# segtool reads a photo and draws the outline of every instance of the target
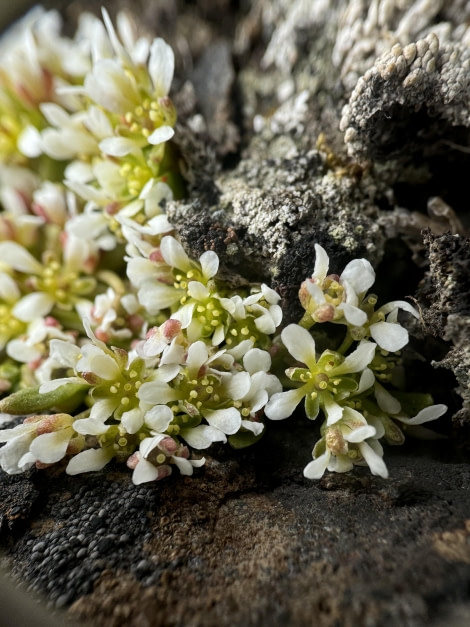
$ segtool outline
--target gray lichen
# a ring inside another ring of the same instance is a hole
[[[470,92],[470,49],[459,44],[450,44],[440,47],[438,37],[432,32],[424,38],[409,44],[404,48],[398,43],[378,59],[370,69],[359,79],[343,112],[340,127],[343,131],[349,154],[358,158],[367,158],[385,160],[387,156],[406,151],[419,144],[436,142],[448,132],[448,126],[469,128],[470,122],[469,96]]]

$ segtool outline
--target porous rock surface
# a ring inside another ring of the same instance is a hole
[[[263,625],[381,626],[467,625],[470,620],[470,490],[469,441],[470,299],[467,183],[469,160],[468,2],[413,0],[256,0],[239,4],[224,0],[137,2],[118,0],[108,8],[131,6],[144,28],[167,39],[177,53],[177,70],[172,94],[180,116],[175,139],[187,185],[187,198],[167,204],[167,211],[190,255],[215,249],[230,281],[264,280],[281,292],[286,321],[297,318],[296,294],[300,281],[313,271],[315,241],[325,246],[336,271],[354,257],[367,257],[378,271],[377,291],[382,298],[415,297],[423,319],[411,329],[414,338],[409,356],[413,389],[433,392],[437,401],[449,404],[449,414],[439,429],[448,439],[385,450],[390,479],[371,477],[367,468],[310,482],[301,476],[317,434],[301,419],[275,424],[254,448],[240,453],[214,448],[205,467],[192,478],[173,477],[159,484],[132,486],[129,472],[115,465],[92,475],[68,478],[59,467],[16,477],[0,476],[0,530],[6,568],[54,611],[48,624],[83,623],[103,627]],[[93,2],[66,4],[64,12],[70,23],[81,8],[96,8]],[[22,623],[42,625],[33,609]]]

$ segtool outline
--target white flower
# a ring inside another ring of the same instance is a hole
[[[127,273],[131,283],[137,287],[139,301],[150,315],[154,315],[167,308],[176,304],[188,294],[188,286],[197,289],[196,283],[200,283],[203,287],[214,277],[218,270],[219,261],[217,255],[212,251],[207,251],[202,254],[198,261],[192,261],[188,256],[179,242],[173,236],[164,236],[157,251],[146,250],[147,258],[140,256],[141,251],[134,250],[135,256],[128,258]]]
[[[314,339],[308,331],[298,325],[291,324],[282,331],[281,337],[290,354],[298,361],[307,367],[290,368],[285,372],[292,380],[304,383],[299,388],[275,394],[270,399],[265,409],[265,413],[268,418],[277,420],[289,417],[303,398],[306,398],[305,405],[307,416],[311,419],[315,419],[320,409],[324,411],[328,418],[328,424],[333,424],[341,419],[344,407],[337,402],[348,398],[359,386],[358,378],[349,375],[360,375],[367,367],[374,357],[376,344],[369,342],[363,342],[350,354],[345,357],[331,351],[325,351],[317,361]]]
[[[348,324],[355,326],[362,326],[367,320],[367,314],[358,307],[366,292],[373,284],[375,280],[375,273],[370,263],[365,259],[356,259],[347,264],[340,276],[332,274],[328,275],[329,258],[325,250],[320,245],[315,244],[316,259],[312,277],[302,283],[299,293],[299,297],[302,305],[314,322],[324,322],[328,321],[339,322],[344,318]]]
[[[6,348],[7,354],[14,359],[19,362],[25,363],[36,362],[48,356],[49,352],[49,342],[53,339],[60,339],[66,341],[73,341],[71,336],[62,330],[56,320],[49,318],[37,318],[30,323],[25,333],[15,339],[10,340]]]
[[[60,461],[67,453],[72,439],[76,434],[73,427],[74,418],[66,414],[54,414],[43,416],[36,416],[26,419],[24,423],[8,430],[0,431],[0,442],[7,442],[5,446],[0,449],[0,464],[3,469],[10,474],[16,474],[25,470],[38,462],[42,464],[51,464]],[[81,441],[77,446],[82,446]]]
[[[401,350],[408,342],[409,338],[408,331],[399,324],[397,320],[397,316],[400,309],[409,313],[419,320],[419,314],[415,308],[405,301],[391,301],[378,309],[374,314],[372,318],[372,323],[369,327],[369,334],[377,343],[381,348],[390,352],[395,352]],[[374,322],[377,318],[378,322]]]
[[[134,484],[138,485],[145,482],[161,479],[171,474],[171,468],[170,464],[176,465],[182,475],[192,475],[194,467],[201,467],[205,462],[205,458],[194,460],[189,458],[189,452],[187,448],[180,445],[172,438],[152,430],[152,437],[146,438],[141,442],[139,452],[136,456],[137,462],[134,466],[132,459],[129,464],[134,470],[132,479]]]
[[[342,419],[333,425],[327,426],[323,437],[316,445],[313,452],[314,460],[307,465],[304,470],[304,477],[311,479],[320,479],[326,470],[337,472],[346,472],[352,469],[354,464],[368,464],[371,470],[372,474],[387,478],[388,472],[382,458],[383,450],[377,439],[376,429],[367,423],[366,419],[358,412],[346,406]]]

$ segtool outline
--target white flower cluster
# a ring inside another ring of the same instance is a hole
[[[164,201],[181,193],[181,184],[170,142],[177,115],[168,96],[174,65],[172,50],[162,41],[135,37],[130,22],[121,14],[115,28],[104,10],[103,22],[85,13],[73,40],[62,37],[57,13],[39,11],[28,16],[0,45],[0,389],[2,414],[27,416],[22,424],[0,431],[0,467],[10,474],[63,462],[69,475],[101,469],[112,459],[128,463],[135,484],[167,477],[175,466],[187,476],[204,463],[204,458],[192,458],[192,451],[203,451],[218,441],[239,448],[255,443],[265,432],[264,416],[275,420],[289,417],[303,398],[308,419],[325,416],[322,435],[304,475],[318,479],[326,468],[344,472],[357,463],[367,463],[375,474],[386,476],[379,439],[399,444],[404,436],[397,423],[412,427],[440,416],[445,409],[426,396],[412,402],[420,407],[413,418],[406,398],[390,391],[394,356],[408,341],[408,333],[397,320],[399,310],[418,316],[407,302],[396,301],[375,309],[377,299],[367,293],[376,276],[367,260],[351,260],[340,276],[328,273],[329,257],[318,245],[313,276],[302,283],[299,296],[306,313],[298,325],[289,325],[281,332],[285,353],[276,334],[283,321],[279,295],[264,283],[236,289],[220,278],[218,255],[209,249],[196,260],[189,258],[164,212]],[[316,354],[314,324],[327,322],[345,326],[344,341],[338,349]]]
[[[405,395],[387,390],[382,384],[390,384],[397,359],[397,354],[408,342],[408,332],[397,320],[399,309],[419,318],[418,312],[405,301],[393,301],[375,310],[377,298],[366,293],[375,281],[375,271],[366,259],[357,259],[348,263],[341,275],[328,274],[329,260],[326,251],[316,244],[316,261],[312,277],[302,283],[299,293],[300,301],[306,312],[299,325],[289,325],[280,333],[283,343],[296,364],[285,371],[294,389],[273,395],[265,408],[266,417],[275,420],[284,419],[291,415],[304,398],[307,418],[315,420],[321,411],[325,418],[321,431],[322,436],[313,449],[314,460],[305,467],[304,474],[309,479],[319,479],[326,471],[346,472],[356,464],[367,464],[373,474],[387,478],[388,472],[382,458],[383,450],[379,441],[383,438],[390,444],[401,444],[405,438],[397,422],[412,428],[440,417],[448,409],[444,404],[432,405],[432,398],[415,394]],[[309,330],[314,324],[326,322],[346,325],[345,339],[337,350],[327,350],[317,356],[315,341]],[[419,410],[413,418],[407,409],[418,405]]]

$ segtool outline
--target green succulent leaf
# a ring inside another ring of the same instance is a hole
[[[52,391],[41,394],[39,391],[39,386],[31,387],[20,390],[0,400],[0,412],[15,415],[25,415],[50,410],[64,412],[70,412],[77,408],[83,401],[88,391],[89,386],[84,384],[70,383],[61,386]]]

